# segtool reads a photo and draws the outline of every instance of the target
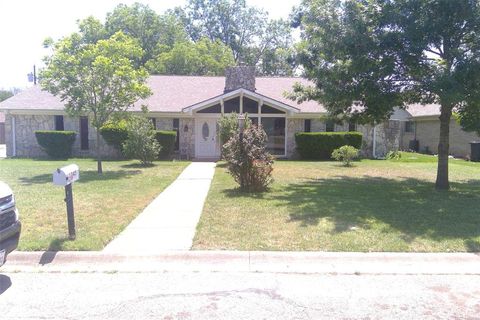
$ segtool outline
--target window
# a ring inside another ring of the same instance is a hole
[[[326,124],[326,130],[324,131],[329,132],[334,132],[335,130],[335,125],[334,121],[330,120],[327,120],[325,124]]]
[[[89,134],[88,121],[88,117],[83,116],[81,117],[80,118],[80,144],[81,150],[88,150],[89,148],[89,142],[88,138]]]
[[[225,101],[224,102],[224,113],[231,113],[235,112],[236,113],[240,113],[240,97],[235,97],[235,98]]]
[[[251,121],[253,125],[258,125],[258,117],[249,117],[249,118]]]
[[[265,118],[261,118],[261,123],[268,137],[267,148],[272,154],[277,155],[285,155],[285,122],[286,124],[285,118],[275,117],[269,117]]]
[[[407,121],[406,123],[405,121],[405,132],[412,133],[415,131],[415,122],[411,121]]]
[[[179,134],[180,132],[179,128],[180,128],[179,124],[179,120],[178,118],[174,118],[173,121],[173,130],[176,131],[175,151],[178,151],[179,149]]]
[[[197,113],[221,113],[221,106],[220,104],[216,104],[216,105],[211,106],[204,109],[198,111]]]
[[[349,132],[356,131],[357,131],[357,126],[355,122],[349,122],[348,132],[349,130]]]
[[[152,124],[155,129],[157,129],[156,122],[156,118],[149,118],[152,123]]]
[[[268,105],[263,105],[261,111],[264,114],[285,114],[285,112],[275,108]]]
[[[311,132],[311,119],[305,119],[304,124],[304,132]]]
[[[255,114],[258,113],[258,102],[249,98],[245,97],[243,99],[243,113]]]
[[[57,131],[64,131],[64,117],[61,115],[56,115],[55,117],[54,115],[55,129]]]

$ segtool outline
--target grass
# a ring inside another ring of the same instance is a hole
[[[104,161],[104,175],[96,174],[96,161],[88,159],[72,159],[68,161],[54,161],[23,159],[2,159],[0,163],[0,180],[7,182],[14,191],[22,223],[22,229],[19,250],[100,250],[129,224],[132,219],[159,193],[175,179],[187,164],[186,162],[156,162],[154,166],[146,168],[141,167],[132,161]],[[68,240],[64,188],[52,185],[52,174],[55,169],[70,163],[77,163],[80,168],[80,178],[73,186],[77,239],[73,241]]]
[[[404,154],[400,160],[366,160],[355,162],[353,167],[345,168],[334,162],[310,162],[276,161],[274,169],[274,183],[268,192],[256,194],[247,194],[239,191],[223,164],[217,167],[214,179],[194,241],[194,249],[279,250],[364,251],[449,252],[480,251],[480,164],[451,159],[450,166],[451,191],[443,192],[435,191],[436,157],[413,154]]]

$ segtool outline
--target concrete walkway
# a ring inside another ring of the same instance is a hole
[[[211,162],[194,162],[189,165],[172,184],[153,200],[135,220],[118,236],[103,249],[104,253],[133,254],[154,254],[172,250],[190,250],[195,232],[214,173],[215,163]]]

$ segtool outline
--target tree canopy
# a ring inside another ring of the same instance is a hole
[[[0,102],[5,100],[13,96],[15,94],[9,90],[0,90]]]
[[[296,12],[296,18],[302,33],[300,60],[305,70],[305,75],[315,83],[313,88],[296,87],[292,96],[297,99],[314,99],[324,104],[330,114],[355,116],[364,121],[372,122],[387,119],[395,107],[405,107],[411,103],[438,103],[440,107],[440,127],[439,160],[436,185],[437,189],[448,189],[449,124],[453,111],[457,111],[465,124],[466,120],[478,116],[478,82],[472,84],[472,79],[478,79],[480,56],[479,36],[480,28],[480,15],[478,2],[473,0],[426,0],[422,1],[414,0],[315,0],[303,2]]]
[[[87,44],[107,39],[119,31],[137,41],[144,53],[134,61],[137,67],[146,67],[154,74],[206,75],[222,75],[226,67],[241,63],[256,66],[258,75],[274,75],[289,76],[293,75],[297,67],[296,53],[292,35],[292,28],[287,20],[272,20],[268,18],[268,13],[255,7],[247,6],[244,0],[191,0],[183,7],[178,7],[159,15],[146,4],[136,3],[131,5],[119,4],[106,15],[105,23],[91,16],[79,21],[79,32]]]
[[[212,41],[206,38],[203,38],[196,42],[187,41],[175,43],[170,50],[160,53],[155,59],[151,60],[147,63],[147,67],[150,72],[154,74],[192,75],[222,75],[226,67],[234,65],[233,57],[229,48],[219,41]]]
[[[258,74],[275,75],[291,75],[295,72],[296,63],[290,24],[284,20],[270,20],[267,12],[252,6],[248,6],[244,0],[189,0],[186,6],[175,10],[176,15],[183,21],[189,36],[194,42],[206,37],[213,41],[219,40],[232,50],[235,63],[243,63],[257,66]]]
[[[99,136],[100,129],[109,119],[113,113],[126,111],[140,98],[145,98],[150,94],[150,90],[145,83],[148,74],[144,68],[135,67],[135,61],[142,56],[143,51],[135,40],[121,32],[117,32],[108,39],[103,39],[91,44],[91,37],[83,33],[76,33],[64,38],[53,44],[53,55],[45,58],[46,67],[40,74],[42,87],[55,95],[59,96],[66,106],[65,111],[72,116],[86,115],[90,117],[92,125],[97,130],[97,141],[100,141]],[[102,173],[101,159],[99,143],[97,145],[98,172]]]

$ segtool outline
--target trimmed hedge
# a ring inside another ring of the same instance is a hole
[[[67,159],[71,156],[73,143],[75,142],[76,133],[72,131],[63,131],[48,130],[44,131],[35,131],[35,135],[38,143],[42,148],[51,158],[58,159]]]
[[[332,152],[336,149],[348,144],[360,150],[362,143],[362,134],[358,132],[299,132],[295,134],[296,148],[299,154],[302,159],[325,160],[331,159]]]
[[[119,151],[122,151],[123,147],[123,143],[125,142],[128,137],[127,120],[121,120],[116,122],[110,121],[101,127],[100,132],[102,136],[106,143],[112,146]]]
[[[161,148],[160,152],[158,156],[159,159],[169,159],[172,157],[174,150],[176,140],[176,136],[177,132],[176,131],[172,131],[156,130],[156,134],[155,137],[158,142],[161,146]]]

